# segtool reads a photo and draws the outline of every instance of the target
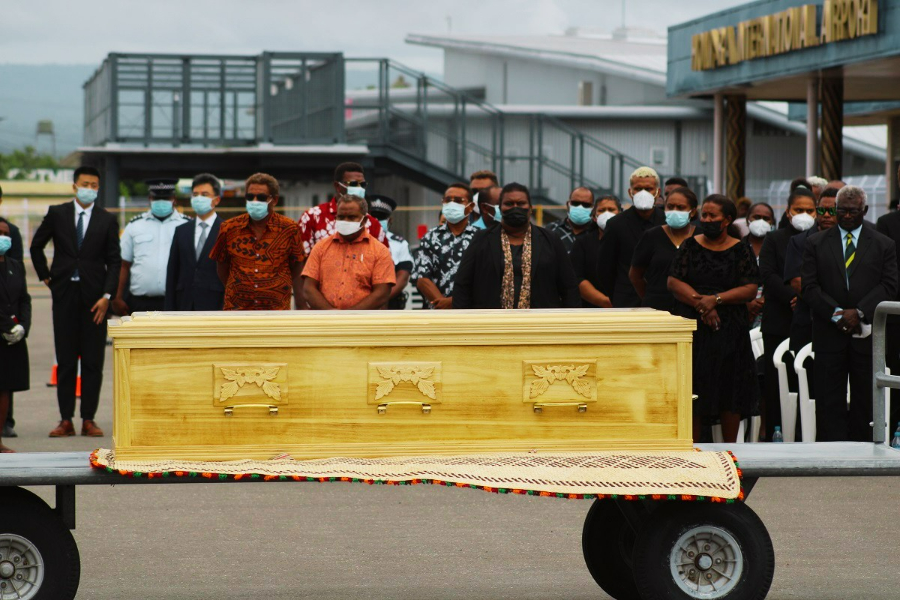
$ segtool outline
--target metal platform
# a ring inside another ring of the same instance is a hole
[[[745,478],[774,477],[872,476],[900,476],[900,452],[882,444],[845,442],[834,443],[736,444],[703,444],[696,446],[703,450],[729,450],[737,457]],[[174,477],[149,479],[145,477],[133,478],[94,469],[89,465],[89,452],[65,452],[61,453],[21,453],[0,455],[0,486],[81,485],[107,485],[185,483],[222,483],[217,479]]]

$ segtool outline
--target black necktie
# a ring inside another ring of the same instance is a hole
[[[82,246],[84,238],[84,211],[80,211],[79,213],[76,230],[76,241],[79,252]],[[73,277],[74,280],[80,280],[78,269],[76,267]]]

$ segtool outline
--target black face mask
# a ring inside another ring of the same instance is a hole
[[[722,225],[722,221],[715,221],[711,222],[700,222],[699,227],[700,231],[706,238],[715,240],[720,238],[723,232]]]
[[[504,211],[502,211],[502,222],[513,228],[519,228],[528,223],[530,216],[530,210],[522,207],[514,207]]]

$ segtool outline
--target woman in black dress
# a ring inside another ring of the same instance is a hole
[[[614,195],[598,196],[595,201],[592,216],[592,220],[585,233],[577,238],[570,253],[570,257],[578,285],[579,293],[582,299],[582,306],[586,308],[611,308],[612,304],[609,298],[599,290],[601,286],[598,264],[599,249],[606,225],[610,218],[622,212],[620,200]]]
[[[11,246],[10,225],[5,219],[0,218],[0,424],[5,422],[9,406],[10,392],[29,390],[29,370],[27,346],[24,339],[28,332],[31,322],[31,299],[27,291],[24,267],[22,263],[5,255]],[[2,444],[0,439],[0,453],[9,453],[14,451]]]
[[[758,265],[760,252],[766,235],[770,232],[775,230],[775,214],[773,209],[768,203],[761,202],[751,205],[747,215],[747,221],[750,232],[741,240],[751,248]],[[749,316],[751,329],[760,326],[762,318],[762,310],[764,305],[763,286],[759,285],[756,297],[748,303]]]
[[[723,195],[711,195],[704,200],[701,210],[701,222],[698,235],[685,241],[678,250],[671,266],[668,286],[678,302],[675,314],[698,321],[693,338],[693,391],[698,397],[693,406],[693,433],[695,441],[699,441],[702,426],[718,419],[722,427],[724,442],[736,442],[740,420],[758,412],[759,393],[754,359],[747,329],[748,315],[746,303],[755,297],[759,278],[759,271],[752,251],[728,230],[737,215],[733,201]]]
[[[667,284],[670,267],[677,251],[686,239],[694,235],[695,227],[691,224],[697,213],[698,201],[696,196],[688,187],[680,187],[671,191],[667,197],[665,206],[666,224],[647,230],[641,237],[635,249],[629,274],[629,278],[641,299],[641,306],[672,312],[675,308],[676,301]]]

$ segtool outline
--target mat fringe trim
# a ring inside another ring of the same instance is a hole
[[[213,471],[168,470],[160,471],[135,471],[115,468],[109,465],[109,457],[113,455],[113,450],[99,448],[90,454],[90,463],[93,468],[110,473],[116,473],[124,477],[153,479],[180,478],[190,478],[222,481],[339,482],[394,486],[415,485],[430,485],[474,489],[497,494],[511,494],[565,499],[642,501],[646,500],[661,501],[703,502],[731,504],[745,500],[743,484],[743,474],[737,459],[731,451],[724,451],[733,462],[738,480],[739,492],[736,498],[682,494],[641,494],[565,493],[507,487],[496,487],[466,483],[449,479],[433,479],[421,478],[403,479],[381,478],[317,477],[298,475],[274,475],[250,471],[246,473],[225,473]],[[298,470],[302,469],[303,461],[296,461]],[[210,466],[218,464],[208,460]]]

